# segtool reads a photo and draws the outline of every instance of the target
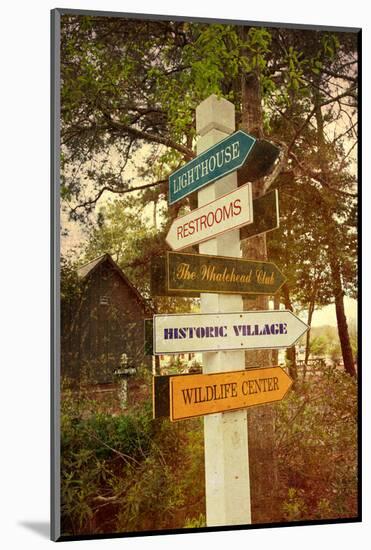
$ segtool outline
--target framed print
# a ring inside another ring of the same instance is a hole
[[[360,420],[361,373],[358,316],[358,221],[360,197],[359,127],[360,29],[168,16],[57,9],[52,11],[52,419],[52,540],[66,540],[361,521]]]

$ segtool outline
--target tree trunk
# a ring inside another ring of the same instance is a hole
[[[313,316],[315,309],[318,287],[318,278],[316,278],[313,283],[313,289],[310,298],[308,310],[308,318],[307,323],[310,329],[311,325]],[[310,352],[310,330],[308,330],[306,334],[306,346],[304,366],[304,378],[305,380],[306,369],[309,358]]]
[[[157,375],[161,375],[160,361],[160,357],[157,355],[155,355],[154,358],[154,373]]]
[[[344,306],[344,293],[342,285],[339,262],[334,256],[330,261],[331,272],[332,276],[333,288],[337,321],[338,332],[341,348],[344,366],[345,371],[352,376],[356,375],[354,360],[350,340],[346,316]]]
[[[303,380],[305,380],[307,371],[307,367],[310,353],[310,330],[308,330],[306,334],[306,341],[305,356],[303,370]],[[315,307],[315,303],[313,299],[309,302],[307,323],[309,327],[311,327],[312,319]]]
[[[306,339],[305,360],[306,365],[308,360],[309,359],[310,351],[310,331],[307,331],[306,335]],[[314,311],[314,306],[313,302],[309,302],[308,313],[307,324],[310,328]]]
[[[293,389],[295,389],[295,382],[298,377],[296,361],[296,349],[294,345],[290,348],[286,348],[286,359],[288,366],[289,375],[294,381]],[[282,288],[283,292],[284,302],[285,308],[293,312],[293,307],[290,298],[289,288],[286,282]]]
[[[341,347],[344,366],[345,371],[352,376],[356,376],[353,354],[350,342],[348,327],[344,307],[344,293],[342,284],[340,263],[338,257],[332,255],[331,250],[329,252],[329,260],[332,278],[333,293],[335,301],[335,305],[338,331]],[[319,93],[315,96],[316,104],[316,112],[317,132],[318,144],[319,148],[324,148],[325,142],[323,123],[323,117],[321,108],[319,104]],[[327,176],[327,167],[325,162],[321,162],[321,168],[322,172],[325,177]],[[330,212],[329,219],[331,219]]]
[[[153,226],[156,231],[157,229],[157,199],[155,198],[153,202]]]
[[[279,351],[277,348],[276,350],[272,350],[272,365],[276,365],[275,366],[279,364]],[[280,309],[281,300],[280,299],[280,294],[278,293],[276,295],[275,294],[273,299],[274,305],[274,309],[276,310]]]
[[[275,456],[275,409],[272,404],[249,409],[248,416],[249,456],[250,476],[252,523],[269,523],[279,519],[277,515],[278,505],[276,497],[277,493],[277,464]],[[242,114],[240,127],[256,137],[261,137],[263,120],[261,102],[260,84],[258,75],[254,73],[242,76]],[[267,260],[266,238],[264,234],[248,239],[241,243],[242,257],[258,260]],[[245,368],[266,367],[272,365],[273,359],[270,349],[245,352]],[[244,299],[244,310],[263,310],[268,309],[268,299],[264,296],[257,296]],[[259,197],[264,193],[263,180],[253,182],[253,198]],[[239,181],[240,186],[247,182]]]

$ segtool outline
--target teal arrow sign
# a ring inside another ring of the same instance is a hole
[[[169,178],[169,205],[173,204],[186,196],[240,168],[246,161],[256,141],[253,137],[241,130],[239,130],[216,144],[176,171]]]

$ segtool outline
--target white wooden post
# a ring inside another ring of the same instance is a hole
[[[204,416],[205,469],[206,483],[206,516],[207,526],[251,524],[247,415],[247,411],[242,410]],[[197,144],[197,155],[201,153],[235,131],[235,109],[232,103],[224,99],[218,99],[215,95],[211,95],[196,108],[196,129],[200,137]],[[211,352],[203,353],[203,373],[222,372],[245,369],[244,351],[233,351],[229,352]],[[241,256],[239,230],[234,230],[199,245],[199,253],[237,257]],[[242,297],[237,295],[211,294],[202,293],[201,298],[201,313],[243,311]],[[237,173],[235,172],[198,191],[198,203],[199,207],[237,188]]]

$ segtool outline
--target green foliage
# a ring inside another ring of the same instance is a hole
[[[137,480],[128,489],[125,493],[125,498],[120,501],[120,510],[117,517],[117,530],[122,531],[135,531],[147,529],[157,529],[166,526],[174,515],[177,508],[185,503],[179,485],[175,483],[173,472],[171,467],[167,464],[160,464],[161,457],[159,453],[150,456],[142,464],[140,470],[136,472]]]
[[[114,416],[100,411],[98,403],[90,400],[84,401],[70,390],[64,388],[61,415],[61,473],[62,530],[64,534],[77,534],[166,528],[184,524],[189,514],[200,515],[204,509],[203,454],[203,443],[202,424],[198,421],[175,424],[165,420],[152,420],[152,406],[150,401],[127,412]]]
[[[113,447],[118,453],[130,456],[133,459],[138,460],[143,455],[147,456],[151,445],[151,439],[153,435],[153,422],[150,417],[151,411],[150,403],[146,403],[141,410],[137,411],[132,415],[113,416],[101,413],[97,413],[88,419],[84,420],[82,428],[83,432],[91,436],[91,445],[98,459],[106,459],[111,456]],[[103,447],[98,444],[104,442]]]
[[[329,356],[333,360],[337,360],[341,359],[341,349],[337,327],[328,325],[317,327],[311,327],[311,331],[310,354],[313,356]],[[348,323],[350,342],[354,356],[357,356],[357,328],[354,320],[350,319]]]
[[[60,260],[61,282],[60,293],[62,302],[65,301],[74,300],[78,299],[81,294],[81,285],[77,273],[78,263],[74,260],[67,256],[62,255]]]
[[[303,498],[303,491],[292,488],[288,489],[287,499],[282,505],[284,516],[287,521],[296,521],[304,518],[306,511],[305,501]]]
[[[206,519],[205,514],[200,514],[197,518],[187,519],[185,524],[184,527],[187,528],[197,528],[206,527]]]
[[[286,520],[346,517],[351,517],[357,514],[357,385],[355,380],[344,372],[328,367],[320,377],[314,378],[307,382],[297,382],[295,389],[278,406],[276,441],[276,450],[279,463],[279,473],[281,489],[282,512]]]
[[[319,336],[317,337],[312,339],[311,343],[310,344],[310,351],[312,355],[319,356],[324,356],[328,350],[328,344],[329,344],[325,336]]]
[[[99,224],[91,228],[84,250],[84,262],[94,259],[105,253],[109,253],[117,264],[121,267],[130,280],[143,295],[149,295],[149,263],[148,258],[149,252],[156,253],[155,242],[155,229],[148,226],[143,218],[140,205],[127,198],[111,202],[100,209]],[[147,261],[141,261],[141,258],[147,258]]]

